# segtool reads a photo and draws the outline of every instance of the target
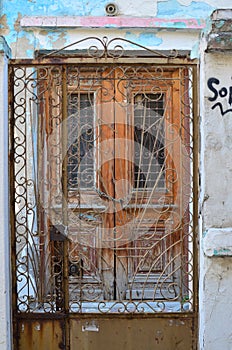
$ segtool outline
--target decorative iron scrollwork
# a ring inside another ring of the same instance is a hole
[[[11,99],[11,132],[13,143],[13,156],[11,160],[11,195],[14,200],[12,228],[14,232],[14,249],[16,276],[17,312],[31,312],[58,313],[69,312],[125,313],[188,312],[194,308],[194,218],[195,212],[194,191],[194,118],[193,67],[189,65],[144,64],[139,61],[135,64],[123,63],[118,59],[127,55],[126,48],[133,46],[158,57],[168,57],[123,38],[114,39],[89,37],[67,46],[63,49],[90,43],[87,53],[90,58],[104,58],[99,65],[94,63],[65,63],[55,64],[43,62],[43,58],[58,55],[61,49],[41,58],[37,63],[11,65],[12,94]]]
[[[110,39],[105,36],[101,39],[98,37],[91,36],[79,40],[63,47],[61,49],[55,50],[45,55],[40,57],[40,61],[41,60],[50,56],[55,56],[63,51],[71,48],[76,49],[76,47],[80,49],[81,48],[81,44],[89,42],[91,43],[87,51],[87,56],[94,58],[112,58],[117,59],[126,56],[136,57],[136,55],[143,55],[143,51],[145,55],[150,54],[150,56],[164,58],[174,58],[178,56],[178,50],[172,50],[168,53],[166,53],[149,48],[125,38],[121,38],[119,37]],[[130,50],[134,50],[141,50],[137,54],[133,52],[130,55]]]

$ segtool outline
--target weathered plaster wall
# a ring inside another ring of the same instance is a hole
[[[2,0],[1,29],[0,33],[6,38],[13,51],[13,57],[33,57],[34,50],[60,48],[84,36],[93,34],[90,29],[91,25],[91,19],[81,26],[77,28],[68,26],[69,16],[76,16],[85,18],[86,16],[97,17],[101,22],[101,17],[105,18],[105,5],[110,1],[106,0],[101,0],[97,1],[93,0],[74,1],[64,0]],[[129,28],[125,29],[119,24],[115,24],[113,19],[108,19],[108,24],[101,26],[108,28],[103,30],[100,28],[94,29],[94,33],[99,36],[106,35],[110,37],[115,35],[115,32],[118,28],[117,35],[141,42],[145,45],[165,49],[173,48],[194,49],[199,38],[199,26],[192,27],[190,32],[186,20],[192,18],[199,20],[206,19],[209,15],[218,5],[216,0],[198,0],[194,1],[188,0],[143,0],[131,1],[118,0],[114,2],[118,5],[118,16],[130,19],[132,17],[155,17],[161,19],[162,25],[145,28],[142,23],[140,29],[135,30]],[[67,16],[67,26],[62,28],[53,24],[49,27],[43,28],[33,27],[33,25],[26,28],[21,26],[21,20],[26,16],[40,16],[47,19],[51,16],[59,18]],[[220,6],[222,8],[226,8],[232,5],[230,0],[222,0]],[[173,32],[174,30],[173,23],[169,23],[168,20],[177,18],[181,20],[175,24],[177,31]],[[181,33],[178,29],[182,29]],[[188,38],[186,41],[186,34]]]
[[[232,59],[231,55],[219,54],[214,53],[205,56],[205,65],[206,69],[205,74],[205,118],[203,126],[205,134],[204,142],[205,141],[204,157],[205,167],[205,182],[204,186],[205,190],[204,197],[204,223],[207,228],[214,227],[232,227],[232,198],[230,190],[232,187],[232,158],[231,154],[232,150],[232,91],[231,68]]]
[[[232,350],[232,332],[231,327],[232,317],[231,296],[232,274],[232,154],[232,83],[231,74],[232,58],[231,51],[213,51],[205,52],[210,41],[208,36],[202,43],[201,66],[201,87],[200,91],[201,101],[201,123],[200,127],[201,133],[201,164],[200,168],[201,180],[201,193],[200,198],[201,210],[200,259],[200,348],[206,350]]]
[[[11,348],[11,312],[10,307],[11,303],[10,286],[10,265],[9,219],[9,206],[8,183],[8,113],[8,60],[10,53],[5,41],[0,37],[0,116],[1,114],[0,123],[0,147],[1,151],[0,162],[0,170],[1,174],[0,181],[0,211],[1,215],[0,236],[0,254],[1,258],[0,269],[0,341],[0,350],[7,350]]]
[[[200,350],[220,350],[218,349],[228,350],[232,350],[232,332],[231,328],[232,316],[232,311],[230,303],[231,297],[232,271],[231,258],[226,258],[218,257],[216,258],[209,258],[205,260],[204,267],[204,276],[203,280],[204,284],[204,293],[202,303],[205,306],[200,310],[201,324],[201,333],[200,344],[201,342]]]

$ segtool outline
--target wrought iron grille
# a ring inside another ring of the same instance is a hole
[[[114,52],[107,47],[105,42],[104,50],[90,49],[87,54],[105,58],[97,62],[55,63],[41,60],[34,63],[13,63],[10,68],[11,94],[10,112],[11,134],[11,182],[13,255],[15,270],[16,306],[17,312],[35,312],[52,313],[73,312],[122,313],[191,312],[194,308],[195,299],[194,290],[194,215],[196,209],[193,195],[195,170],[194,142],[194,111],[195,105],[193,80],[195,67],[190,64],[153,64],[152,60],[130,63],[115,60],[108,63],[107,58],[122,56],[122,47],[118,45]]]

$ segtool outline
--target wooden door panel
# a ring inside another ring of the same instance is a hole
[[[151,300],[164,299],[175,300],[178,294],[179,277],[181,268],[182,236],[182,222],[184,203],[188,199],[187,194],[183,197],[182,186],[188,186],[189,178],[188,152],[182,144],[188,142],[189,127],[186,121],[183,129],[181,118],[187,107],[185,79],[177,68],[162,71],[162,79],[157,69],[137,68],[106,66],[96,71],[94,67],[78,69],[78,74],[72,82],[74,68],[69,69],[67,79],[68,83],[67,90],[68,97],[67,110],[69,121],[68,127],[68,154],[67,179],[68,183],[67,202],[68,241],[70,297],[72,302],[80,302],[123,300]],[[61,173],[60,164],[54,160],[49,168],[52,177],[51,198],[55,207],[62,191],[57,174]],[[62,208],[53,211],[52,221],[56,221],[56,217],[62,216]],[[62,134],[58,130],[56,138],[58,145]],[[61,103],[58,92],[55,101]],[[55,115],[59,114],[56,106]]]

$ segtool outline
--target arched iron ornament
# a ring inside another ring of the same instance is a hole
[[[79,45],[84,42],[93,41],[87,50],[87,55],[92,58],[112,58],[117,59],[125,56],[126,49],[124,48],[123,44],[129,44],[128,51],[134,48],[139,50],[143,50],[139,54],[142,55],[142,52],[146,52],[153,56],[163,58],[174,58],[178,56],[178,50],[173,50],[169,51],[168,54],[161,51],[157,51],[135,42],[125,38],[118,37],[110,39],[106,36],[101,39],[98,37],[91,36],[79,40],[65,46],[61,48],[50,52],[40,57],[40,59],[47,58],[51,56],[55,56],[63,51],[74,47]]]

